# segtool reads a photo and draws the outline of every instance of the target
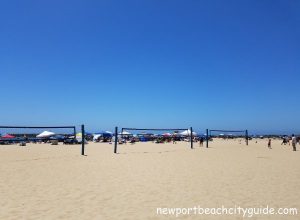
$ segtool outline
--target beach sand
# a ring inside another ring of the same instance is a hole
[[[173,144],[136,143],[132,145],[119,145],[119,154],[113,154],[113,145],[106,143],[89,143],[86,147],[86,156],[80,156],[80,145],[69,146],[65,145],[52,146],[48,144],[29,144],[25,147],[0,145],[0,219],[82,219],[180,219],[243,219],[240,215],[207,216],[203,215],[183,215],[176,218],[175,216],[157,215],[157,208],[162,207],[218,207],[225,206],[258,207],[263,206],[297,208],[300,213],[300,151],[292,152],[292,146],[281,146],[279,141],[273,141],[273,150],[268,150],[267,145],[267,140],[250,141],[248,146],[233,140],[214,140],[208,149],[204,147],[200,148],[198,143],[194,144],[195,149],[191,150],[188,142]],[[251,219],[300,219],[300,214],[294,216],[256,216]]]

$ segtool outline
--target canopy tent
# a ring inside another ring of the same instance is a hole
[[[120,132],[119,135],[131,135],[133,134],[129,132],[124,130],[125,131]]]
[[[38,138],[47,138],[55,135],[55,133],[53,133],[55,132],[45,131],[36,136]]]
[[[180,134],[184,136],[190,136],[191,134],[191,130],[186,130],[180,133]],[[195,136],[198,134],[195,132],[192,133],[194,137]]]
[[[4,135],[0,138],[6,139],[15,138],[15,136],[7,134]]]

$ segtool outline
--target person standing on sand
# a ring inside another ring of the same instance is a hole
[[[272,149],[271,146],[271,138],[269,138],[268,141],[268,148],[271,149]]]
[[[292,142],[293,151],[297,151],[296,150],[297,139],[294,134],[292,134],[292,138],[291,142]]]
[[[199,144],[200,142],[200,147],[204,146],[203,145],[204,140],[203,137],[200,137]]]
[[[176,136],[174,134],[172,138],[173,144],[176,144]]]

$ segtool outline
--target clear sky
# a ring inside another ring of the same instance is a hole
[[[76,0],[68,1],[19,1],[0,1],[0,45],[1,105],[0,112],[1,124],[10,125],[73,125],[86,124],[88,130],[111,130],[114,126],[125,127],[192,127],[199,131],[206,129],[249,129],[251,133],[278,132],[300,132],[300,0],[259,0],[181,1],[175,0],[115,1],[111,0],[99,1]]]

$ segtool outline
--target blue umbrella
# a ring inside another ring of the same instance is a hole
[[[101,131],[94,134],[98,135],[102,135],[104,137],[111,137],[113,134],[111,132],[107,131]]]

